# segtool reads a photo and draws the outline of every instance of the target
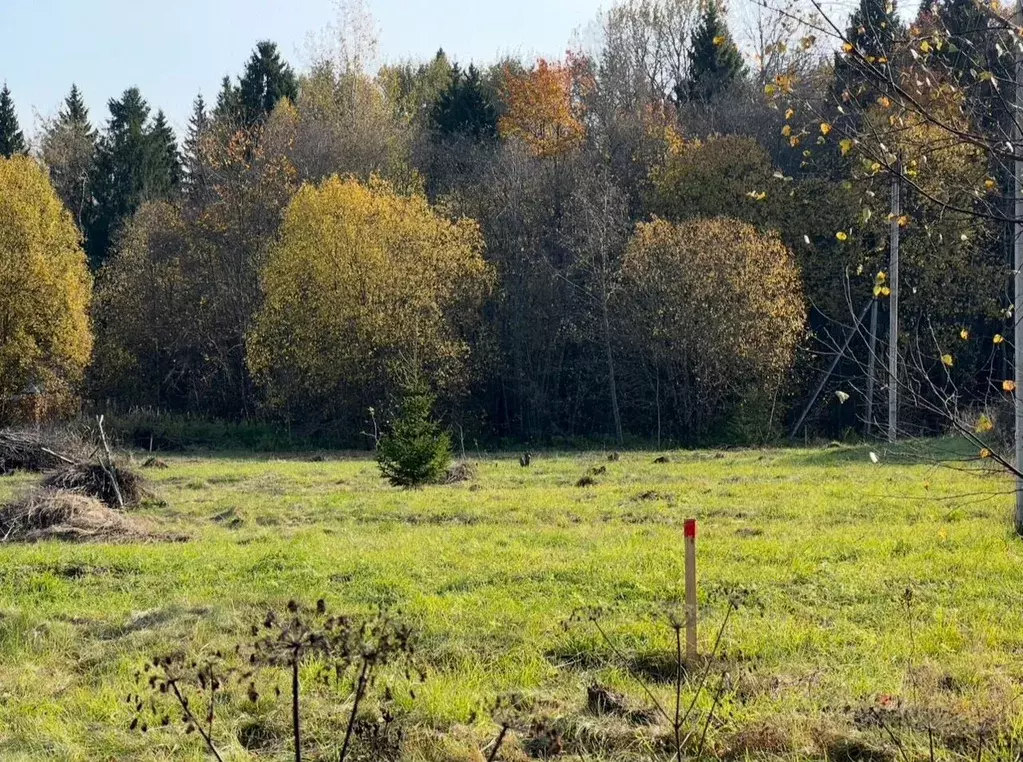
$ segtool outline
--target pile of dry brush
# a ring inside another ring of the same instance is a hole
[[[68,432],[50,432],[0,431],[0,476],[18,472],[43,473],[43,479],[35,489],[0,507],[0,542],[54,539],[140,539],[146,534],[138,523],[124,513],[140,505],[150,494],[144,478],[125,463],[112,456],[100,419],[98,423],[96,441],[90,445],[89,437]]]

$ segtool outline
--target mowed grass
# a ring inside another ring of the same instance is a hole
[[[497,696],[516,695],[522,717],[504,756],[515,759],[534,719],[557,725],[568,749],[595,758],[646,758],[663,728],[595,717],[587,710],[587,689],[595,680],[625,693],[637,709],[650,705],[640,681],[669,703],[672,686],[644,668],[669,662],[674,640],[668,617],[683,594],[683,520],[699,519],[701,641],[708,650],[732,595],[743,599],[725,633],[718,665],[728,680],[708,735],[706,754],[823,757],[842,738],[884,747],[886,735],[863,719],[863,708],[899,706],[910,725],[922,706],[937,725],[940,744],[961,749],[974,726],[1013,726],[1023,650],[1023,546],[1011,536],[1011,483],[1001,475],[948,468],[890,452],[875,466],[864,449],[834,449],[671,453],[669,464],[654,464],[657,453],[626,453],[615,463],[602,454],[540,454],[526,470],[512,456],[480,457],[474,480],[407,493],[384,485],[372,460],[339,456],[323,462],[245,457],[168,457],[169,470],[148,472],[162,502],[140,512],[158,532],[189,536],[185,543],[0,545],[0,760],[204,759],[198,740],[174,730],[128,731],[135,671],[151,656],[176,649],[196,654],[231,645],[268,607],[325,597],[332,610],[365,615],[383,605],[414,626],[428,680],[400,704],[408,759],[473,759],[496,731],[490,711]],[[219,735],[229,759],[289,759],[285,708],[260,707],[260,744],[248,740],[254,710],[239,697],[223,708]],[[340,740],[328,697],[310,690],[308,736],[325,754]],[[617,656],[586,621],[564,627],[575,611],[595,609],[621,654]],[[0,479],[0,500],[28,487],[32,477]],[[607,469],[594,486],[576,487],[579,478],[600,465]],[[920,743],[908,729],[907,746]]]

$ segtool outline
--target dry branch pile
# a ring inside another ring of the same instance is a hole
[[[65,462],[64,450],[73,450],[70,440],[38,432],[6,430],[1,430],[0,435],[0,476],[19,471],[38,473],[53,469]]]
[[[64,465],[46,476],[43,481],[43,488],[59,490],[97,499],[112,509],[137,507],[149,494],[142,476],[127,467],[93,462],[77,462]]]

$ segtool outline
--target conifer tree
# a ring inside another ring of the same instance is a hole
[[[151,193],[159,197],[169,196],[181,185],[181,160],[175,135],[163,111],[159,110],[148,132],[152,182]]]
[[[149,119],[150,109],[137,88],[127,89],[121,99],[109,101],[110,116],[106,129],[99,143],[91,180],[94,202],[86,225],[88,252],[94,265],[99,266],[105,261],[118,228],[145,201],[170,197],[175,192],[180,171],[173,132],[161,112],[151,124]]]
[[[27,145],[19,125],[10,90],[5,83],[0,93],[0,157],[11,158],[14,154],[27,154]]]
[[[852,100],[865,104],[872,102],[874,94],[869,82],[877,76],[868,76],[862,71],[865,64],[882,71],[891,66],[895,41],[901,27],[893,0],[860,0],[858,7],[851,17],[846,35],[846,51],[837,53],[834,70],[836,95],[843,103]]]
[[[202,153],[202,142],[210,127],[210,117],[207,112],[206,103],[201,93],[193,100],[193,109],[188,128],[183,145],[182,160],[183,168],[182,179],[185,190],[188,194],[196,194],[205,184],[205,174]]]
[[[688,95],[689,100],[707,102],[741,82],[746,77],[746,66],[716,2],[710,0],[693,35],[690,53],[690,71],[687,85],[688,93],[676,92],[679,101],[684,100],[683,95]]]
[[[433,121],[436,128],[443,135],[468,135],[477,140],[489,139],[497,135],[497,114],[491,97],[484,85],[479,71],[472,64],[464,73],[456,64],[453,68],[448,87],[440,94],[433,108]]]
[[[238,94],[241,110],[241,115],[246,125],[253,125],[269,115],[280,100],[286,98],[292,101],[296,100],[298,93],[297,80],[291,68],[281,57],[276,44],[270,41],[260,41],[253,52],[238,85]]]
[[[230,77],[224,76],[221,82],[221,87],[213,113],[213,117],[217,120],[231,124],[239,124],[242,120],[242,106],[239,88],[233,84]]]

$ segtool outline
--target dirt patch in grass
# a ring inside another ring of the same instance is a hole
[[[87,541],[116,541],[139,542],[151,538],[150,534],[136,521],[112,509],[96,498],[67,491],[45,489],[30,494],[19,500],[0,508],[0,540],[11,542],[34,542],[48,540]]]

